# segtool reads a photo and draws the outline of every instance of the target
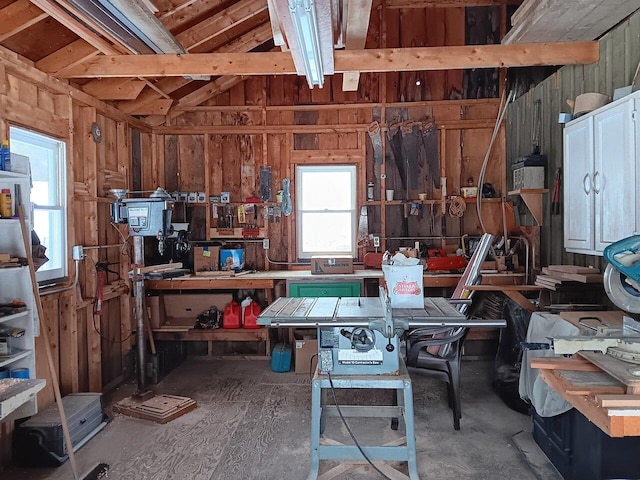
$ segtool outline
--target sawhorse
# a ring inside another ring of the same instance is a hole
[[[404,362],[400,359],[400,371],[396,374],[366,375],[349,375],[331,376],[320,373],[317,369],[312,382],[311,431],[311,466],[308,480],[318,479],[320,460],[333,460],[363,463],[363,455],[355,445],[344,445],[334,441],[324,442],[330,444],[321,444],[321,436],[328,416],[334,417],[339,416],[336,405],[326,405],[326,389],[331,389],[331,382],[334,389],[381,389],[396,390],[397,405],[386,406],[354,405],[339,406],[344,417],[382,417],[394,419],[392,425],[396,424],[396,419],[402,417],[405,424],[406,437],[402,445],[396,442],[392,444],[361,447],[370,459],[377,467],[381,461],[399,461],[408,463],[409,477],[386,465],[385,471],[393,470],[394,474],[386,473],[391,478],[407,478],[411,480],[419,480],[416,457],[412,384]],[[329,471],[322,475],[323,479],[335,478]],[[337,476],[345,471],[338,466],[335,473]]]

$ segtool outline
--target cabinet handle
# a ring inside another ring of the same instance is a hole
[[[589,173],[586,173],[584,177],[583,178],[583,189],[586,195],[589,195],[591,190],[591,182],[589,178]]]
[[[596,185],[600,182],[596,182],[596,178],[599,177],[599,171],[597,171],[594,173],[593,180],[593,189],[595,193],[595,194],[599,194],[601,189],[600,187],[596,188]]]

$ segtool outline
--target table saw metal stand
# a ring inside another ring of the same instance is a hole
[[[400,369],[398,373],[375,375],[345,375],[331,376],[320,373],[317,369],[312,382],[311,428],[311,467],[307,480],[317,480],[321,460],[331,460],[361,462],[365,459],[356,445],[326,444],[321,444],[321,438],[326,422],[326,417],[339,417],[336,405],[326,405],[327,389],[331,389],[331,380],[335,389],[380,389],[395,390],[397,401],[395,406],[356,405],[344,405],[339,408],[344,417],[381,417],[395,419],[402,417],[405,425],[405,445],[399,445],[395,442],[389,445],[361,446],[372,462],[381,461],[393,461],[408,462],[409,480],[419,480],[416,456],[412,383],[404,362],[400,358]],[[329,470],[321,477],[325,479],[335,478]],[[336,469],[338,475],[344,472],[339,465]]]

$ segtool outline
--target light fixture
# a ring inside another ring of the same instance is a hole
[[[69,7],[71,12],[76,12],[85,18],[78,18],[83,21],[91,28],[95,25],[126,47],[133,53],[138,54],[162,53],[167,54],[175,54],[186,53],[185,49],[154,15],[150,7],[151,3],[144,0],[63,0]]]
[[[421,85],[421,81],[420,80],[416,80],[415,84],[416,86],[420,86]]]
[[[322,88],[324,81],[324,72],[322,55],[320,43],[320,35],[315,4],[314,0],[287,0],[296,38],[298,42],[299,54],[294,56],[294,61],[297,71],[305,74],[310,88],[312,88],[316,85]],[[302,61],[302,65],[297,64]]]

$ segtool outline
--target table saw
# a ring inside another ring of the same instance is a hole
[[[430,297],[424,299],[424,308],[408,309],[392,309],[385,290],[381,287],[379,297],[319,298],[279,298],[262,312],[258,320],[259,325],[275,327],[309,327],[318,329],[318,366],[312,381],[311,436],[311,467],[308,480],[318,479],[319,461],[331,459],[345,461],[407,461],[410,480],[418,479],[416,460],[413,414],[413,398],[411,381],[400,352],[400,339],[406,330],[422,327],[505,327],[505,320],[469,320],[446,298]],[[392,428],[397,428],[397,417],[403,417],[406,433],[406,444],[374,446],[344,445],[330,440],[328,445],[320,443],[327,415],[346,417],[392,417]],[[336,405],[326,405],[326,392],[337,388],[391,389],[396,391],[396,403],[390,406],[343,406],[344,412]],[[322,478],[335,478],[327,471]]]

